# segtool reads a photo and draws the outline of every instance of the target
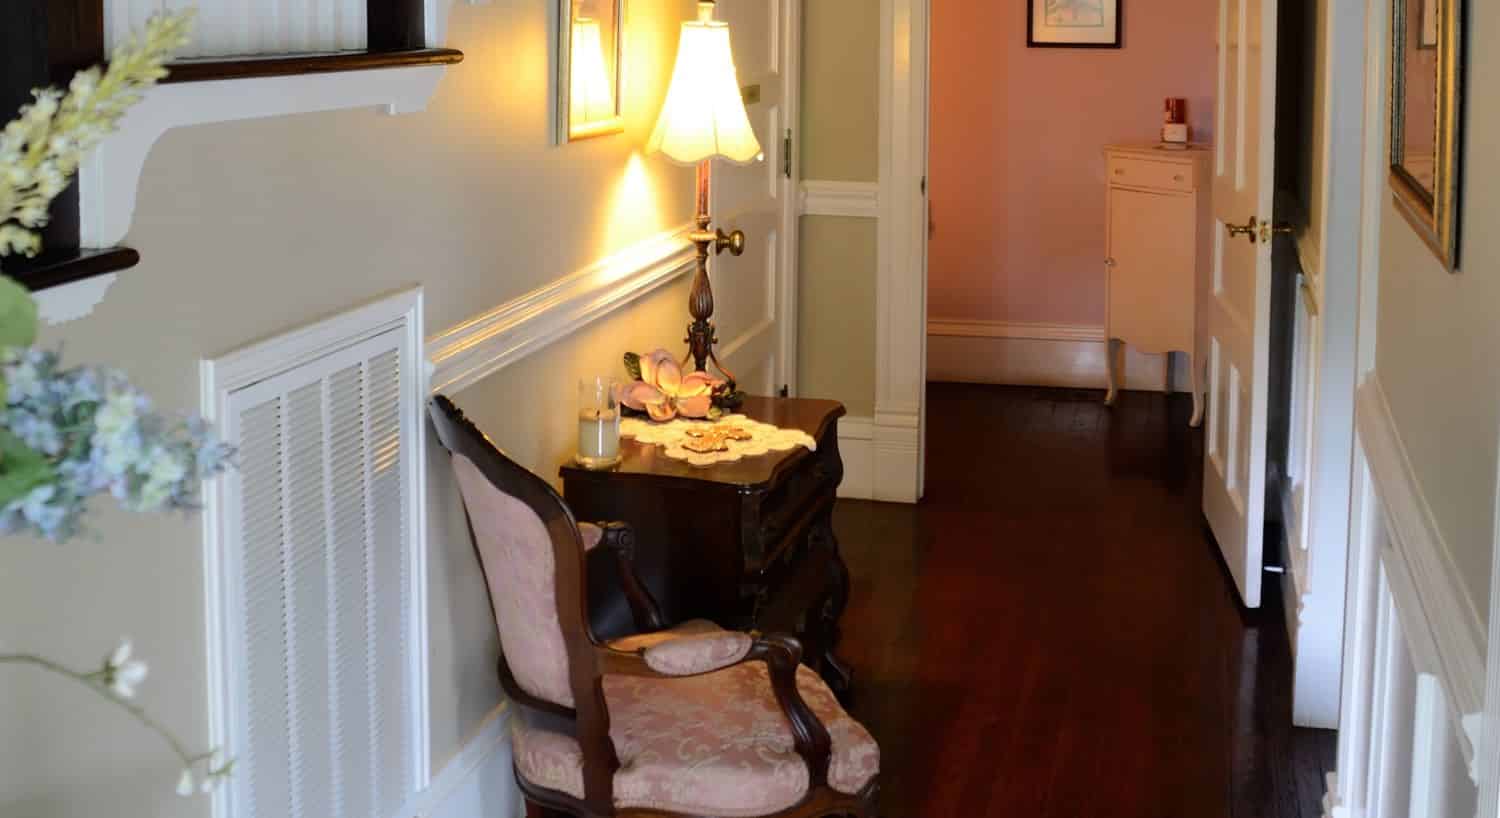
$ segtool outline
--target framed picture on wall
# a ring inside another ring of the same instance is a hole
[[[1121,48],[1123,23],[1122,10],[1123,0],[1028,0],[1028,14],[1027,47],[1095,48]]]

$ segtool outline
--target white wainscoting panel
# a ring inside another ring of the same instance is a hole
[[[816,216],[835,216],[869,218],[878,218],[880,214],[880,185],[875,182],[847,182],[807,180],[801,185],[801,211],[803,215]]]
[[[403,811],[403,818],[522,818],[525,812],[522,800],[514,781],[510,735],[511,705],[502,702],[477,728],[457,753],[446,761],[432,778],[431,786],[415,798],[413,804]]]
[[[1355,427],[1390,529],[1392,551],[1410,577],[1413,592],[1418,596],[1427,626],[1426,632],[1413,637],[1429,644],[1442,672],[1438,674],[1451,684],[1454,703],[1463,715],[1483,711],[1487,632],[1446,545],[1409,460],[1377,375],[1371,375],[1359,390]]]
[[[431,388],[434,393],[458,391],[494,373],[517,360],[693,270],[696,250],[686,237],[692,226],[686,226],[643,241],[538,289],[504,303],[427,339],[427,358],[432,365]]]
[[[928,322],[928,380],[935,381],[1104,389],[1107,377],[1105,331],[1102,326],[1065,324],[933,319]],[[1130,390],[1161,391],[1165,383],[1166,356],[1145,354],[1126,346],[1123,385]],[[1176,391],[1189,391],[1190,380],[1186,356],[1177,356],[1172,381]]]
[[[1326,818],[1440,818],[1475,815],[1482,771],[1474,765],[1480,740],[1478,717],[1484,706],[1484,632],[1455,570],[1412,470],[1377,377],[1372,374],[1360,388],[1356,410],[1357,437],[1350,521],[1350,539],[1337,774],[1329,776],[1323,811]]]

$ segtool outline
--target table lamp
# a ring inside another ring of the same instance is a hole
[[[743,253],[746,239],[740,230],[727,234],[721,229],[710,229],[709,192],[712,159],[721,158],[742,165],[761,159],[761,148],[748,119],[733,60],[728,23],[714,20],[715,2],[705,0],[698,3],[698,19],[682,24],[678,55],[665,103],[647,146],[648,153],[661,153],[676,163],[697,165],[696,229],[688,237],[697,245],[697,268],[689,296],[689,311],[694,320],[689,326],[687,340],[696,371],[704,371],[709,360],[730,380],[734,378],[715,357],[716,331],[710,320],[715,305],[707,267],[710,247],[716,255],[728,249],[735,257]]]

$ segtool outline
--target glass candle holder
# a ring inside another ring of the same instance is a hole
[[[607,469],[620,462],[620,413],[616,398],[617,382],[614,378],[600,376],[579,381],[578,419],[579,438],[576,462],[587,469]]]

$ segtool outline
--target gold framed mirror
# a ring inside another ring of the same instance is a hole
[[[621,107],[625,0],[554,0],[558,4],[557,51],[557,143],[562,144],[572,141],[622,132],[624,128]]]
[[[1390,183],[1398,209],[1450,271],[1458,269],[1459,238],[1460,142],[1462,95],[1462,0],[1393,0]]]

